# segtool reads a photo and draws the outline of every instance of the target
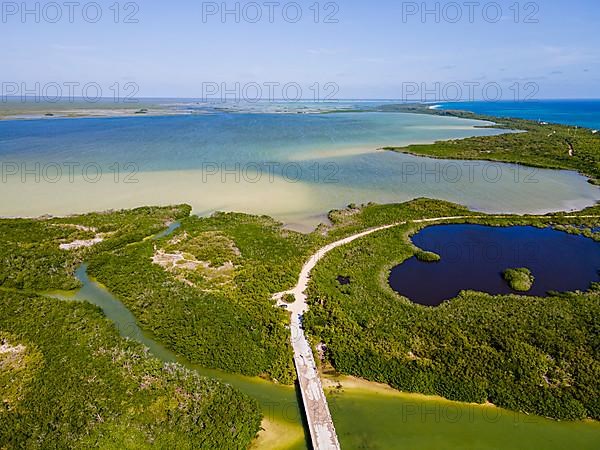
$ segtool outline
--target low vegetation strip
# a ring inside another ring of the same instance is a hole
[[[494,123],[493,127],[524,131],[523,133],[511,133],[493,136],[477,137],[456,140],[440,141],[433,144],[415,145],[404,147],[388,147],[384,149],[423,156],[450,159],[483,160],[523,164],[534,167],[573,170],[589,177],[594,184],[600,183],[600,135],[588,129],[577,127],[537,122],[523,119],[508,119],[474,114],[469,112],[434,109],[430,109],[425,105],[388,105],[384,110],[446,116],[490,121]]]

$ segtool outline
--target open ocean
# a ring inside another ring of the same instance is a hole
[[[600,99],[596,100],[554,100],[508,101],[491,102],[487,101],[440,103],[442,109],[458,109],[470,111],[475,113],[495,116],[517,118],[584,127],[594,129],[600,129]]]

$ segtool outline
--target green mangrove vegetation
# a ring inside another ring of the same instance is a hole
[[[14,292],[0,291],[0,447],[5,448],[206,448],[246,448],[258,432],[261,416],[256,402],[228,386],[186,370],[175,364],[165,365],[147,354],[147,350],[139,344],[120,338],[115,328],[97,308],[87,303],[69,302]]]
[[[0,441],[16,447],[55,441],[58,446],[134,448],[175,443],[178,448],[245,448],[257,433],[261,417],[257,404],[233,389],[153,359],[142,346],[120,338],[115,328],[91,305],[41,297],[36,293],[79,288],[74,272],[81,263],[87,263],[89,275],[109,289],[132,312],[140,325],[173,351],[198,365],[290,384],[295,380],[286,311],[276,307],[271,295],[293,287],[304,261],[323,245],[373,227],[440,217],[465,217],[451,222],[552,227],[574,233],[594,233],[598,226],[599,205],[575,214],[488,217],[449,202],[421,199],[397,205],[356,205],[329,213],[330,223],[307,235],[289,231],[271,218],[221,212],[210,217],[190,216],[190,207],[143,208],[62,218],[0,220],[0,282],[0,384],[3,399]],[[390,384],[397,389],[436,395],[465,402],[490,402],[506,408],[560,419],[599,418],[598,318],[600,295],[596,287],[586,293],[558,295],[543,299],[512,296],[494,297],[470,291],[436,309],[425,309],[397,296],[384,282],[387,270],[415,254],[431,262],[440,257],[414,247],[409,237],[427,224],[407,223],[375,234],[330,252],[315,270],[309,290],[311,308],[303,320],[313,343],[325,342],[326,358],[340,372]],[[170,234],[159,233],[175,221]],[[351,282],[339,283],[340,275]]]
[[[583,236],[594,240],[600,243],[600,233],[598,232],[598,228],[586,226],[584,225],[580,226],[568,225],[557,225],[553,228],[560,231],[563,231],[569,234]]]
[[[441,257],[437,254],[433,252],[419,250],[415,253],[415,257],[420,261],[425,262],[437,262],[441,260]]]
[[[295,302],[295,298],[293,294],[284,294],[281,300],[286,303],[290,304]]]
[[[97,213],[61,218],[21,219],[0,219],[0,287],[34,291],[67,290],[76,289],[80,285],[73,276],[76,268],[85,259],[95,254],[138,241],[165,228],[165,224],[189,215],[191,208],[186,205],[165,208],[149,207],[113,212]],[[61,249],[59,245],[89,240],[99,236],[103,241],[92,246],[82,246],[68,251]]]
[[[528,268],[514,268],[512,269],[508,269],[504,271],[503,276],[511,288],[516,291],[522,292],[526,292],[530,291],[533,285],[535,278],[531,272]]]
[[[90,260],[89,273],[113,292],[136,316],[141,324],[172,349],[197,364],[247,375],[262,375],[287,384],[293,383],[294,374],[286,313],[273,307],[272,295],[295,284],[298,271],[316,243],[314,237],[282,229],[282,225],[269,218],[220,212],[208,218],[188,217],[180,221],[181,226],[169,236],[158,240],[147,240],[96,255]]]
[[[110,289],[135,315],[140,324],[178,353],[201,365],[249,375],[264,375],[286,384],[292,383],[294,376],[285,313],[272,307],[272,294],[292,286],[304,260],[319,241],[318,237],[288,231],[272,219],[241,214],[217,214],[209,218],[190,217],[191,207],[183,205],[167,208],[140,208],[129,211],[113,211],[61,218],[0,220],[0,289],[33,292],[76,289],[80,284],[72,274],[83,261],[89,262],[89,273]],[[181,227],[168,236],[149,240],[175,221],[181,221]],[[60,246],[78,242],[84,242],[66,250]]]
[[[554,295],[547,298],[490,295],[474,292],[466,292],[437,308],[426,308],[416,305],[394,293],[386,282],[389,269],[418,253],[408,237],[426,225],[407,224],[379,232],[332,251],[314,270],[309,288],[310,309],[303,321],[314,343],[323,342],[327,347],[326,358],[339,372],[385,383],[404,391],[438,395],[452,400],[480,403],[489,402],[508,409],[559,419],[600,418],[599,402],[600,348],[598,338],[600,303],[600,294],[595,285],[588,293]],[[429,217],[459,216],[462,208],[441,202],[427,202],[423,200],[395,206],[374,206],[337,212],[332,216],[347,222],[361,222],[364,217],[386,217],[387,224],[415,218],[412,206],[418,212],[424,201]],[[499,226],[517,225],[554,226],[572,222],[578,225],[595,226],[597,218],[566,218],[564,214],[543,216],[473,217],[445,222],[475,223]],[[352,278],[352,284],[340,286],[336,279],[341,273]],[[598,213],[595,207],[577,214],[581,216]]]

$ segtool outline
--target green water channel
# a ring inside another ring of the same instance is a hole
[[[593,450],[600,448],[600,423],[591,421],[560,422],[536,416],[527,415],[490,406],[453,402],[441,398],[395,392],[383,392],[377,388],[356,388],[352,387],[339,394],[329,394],[328,399],[340,443],[343,449],[480,450],[562,450],[566,449]],[[368,387],[373,383],[365,383]]]

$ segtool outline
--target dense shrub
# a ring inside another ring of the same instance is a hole
[[[14,392],[14,384],[25,383],[10,408],[0,408],[0,448],[206,448],[246,448],[258,431],[261,418],[257,403],[228,386],[207,378],[203,378],[176,365],[165,365],[148,355],[141,345],[120,338],[116,330],[96,308],[86,303],[70,302],[0,291],[0,336],[6,336],[12,346],[22,345],[23,359],[13,362],[11,383],[4,383],[0,375],[0,397],[4,398]]]
[[[567,294],[543,298],[511,296],[494,296],[473,292],[462,292],[459,297],[436,308],[422,307],[398,296],[385,283],[387,269],[415,255],[415,248],[407,238],[419,225],[406,225],[371,235],[333,251],[314,270],[309,288],[310,309],[304,320],[307,331],[315,340],[324,342],[328,348],[327,357],[339,372],[387,383],[400,390],[440,395],[453,400],[482,403],[488,401],[502,407],[560,419],[600,418],[598,406],[600,393],[600,293],[593,291],[583,294]],[[495,225],[514,222],[540,224],[555,221],[555,216],[542,219],[530,218],[481,220]],[[352,276],[353,283],[341,287],[336,278],[340,272]]]

